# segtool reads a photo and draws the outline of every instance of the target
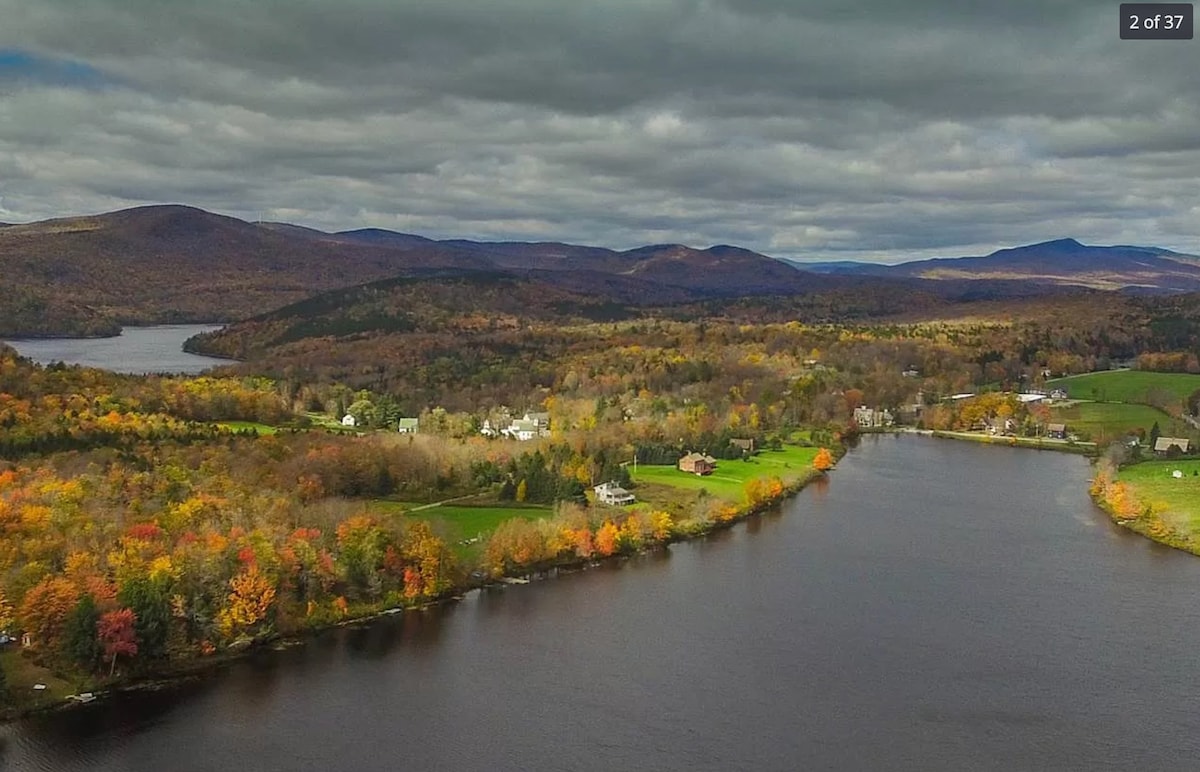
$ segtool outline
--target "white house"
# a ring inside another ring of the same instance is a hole
[[[399,433],[417,433],[419,426],[419,420],[416,418],[400,418],[398,424],[398,429]]]
[[[536,422],[531,420],[521,419],[512,421],[512,424],[501,432],[516,440],[526,441],[531,440],[540,434],[539,428]]]
[[[885,409],[877,410],[869,407],[861,406],[854,409],[854,419],[858,426],[865,428],[891,426],[894,421],[894,417],[891,412]]]
[[[348,427],[355,427],[357,423],[355,417],[350,414],[346,414],[341,420],[341,425]]]
[[[526,412],[523,420],[532,422],[535,426],[540,436],[549,436],[550,417],[548,412]]]
[[[597,501],[605,504],[614,505],[625,505],[634,503],[635,499],[634,495],[614,482],[607,482],[594,487]]]

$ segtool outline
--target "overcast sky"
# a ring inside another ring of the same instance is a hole
[[[164,202],[184,203],[249,219],[282,220],[329,230],[374,226],[440,237],[569,241],[625,248],[647,243],[738,244],[779,257],[888,260],[985,253],[999,247],[1069,236],[1088,243],[1145,243],[1200,254],[1200,41],[1120,41],[1117,3],[1092,0],[1001,0],[986,4],[925,0],[597,0],[242,0],[0,0],[0,221],[18,222]]]

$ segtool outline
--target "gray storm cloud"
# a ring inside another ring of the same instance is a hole
[[[0,0],[0,80],[0,221],[22,221],[155,202],[181,202],[249,218],[264,216],[322,228],[388,227],[439,237],[550,239],[626,247],[648,242],[735,243],[778,256],[890,260],[971,252],[1066,235],[1094,243],[1147,243],[1200,253],[1200,83],[1195,42],[1119,41],[1115,6],[1086,2],[1007,2],[981,8],[951,2],[823,2],[760,0],[565,3],[536,0],[409,2],[211,2],[190,4],[119,0]],[[28,73],[30,58],[96,73],[70,83]]]

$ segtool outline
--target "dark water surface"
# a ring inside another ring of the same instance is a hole
[[[0,768],[18,770],[796,770],[1200,769],[1200,559],[1159,547],[1113,527],[1086,497],[1087,463],[1079,457],[915,437],[870,438],[840,464],[829,483],[811,487],[776,512],[704,541],[675,545],[667,553],[546,581],[480,593],[445,609],[401,615],[363,629],[337,631],[294,649],[235,664],[197,684],[163,693],[130,696],[8,727]]]
[[[230,363],[226,360],[186,353],[181,349],[185,340],[199,333],[220,329],[220,325],[159,325],[140,327],[125,327],[119,336],[106,338],[12,339],[4,341],[17,350],[21,355],[43,364],[60,361],[124,373],[179,373],[194,374],[217,365]]]

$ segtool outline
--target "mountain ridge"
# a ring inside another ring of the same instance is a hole
[[[895,265],[810,264],[774,258],[729,243],[700,248],[667,242],[620,250],[559,242],[441,240],[374,227],[330,232],[287,223],[246,221],[181,204],[163,204],[0,227],[0,336],[110,334],[122,324],[241,320],[328,291],[400,276],[416,276],[432,271],[499,272],[532,277],[561,289],[610,295],[619,302],[664,304],[747,296],[785,296],[827,291],[851,292],[911,291],[912,282],[941,297],[1006,297],[1045,292],[1048,285],[1146,293],[1200,291],[1200,258],[1154,247],[1096,247],[1068,238],[1003,249],[983,257],[937,258]]]

